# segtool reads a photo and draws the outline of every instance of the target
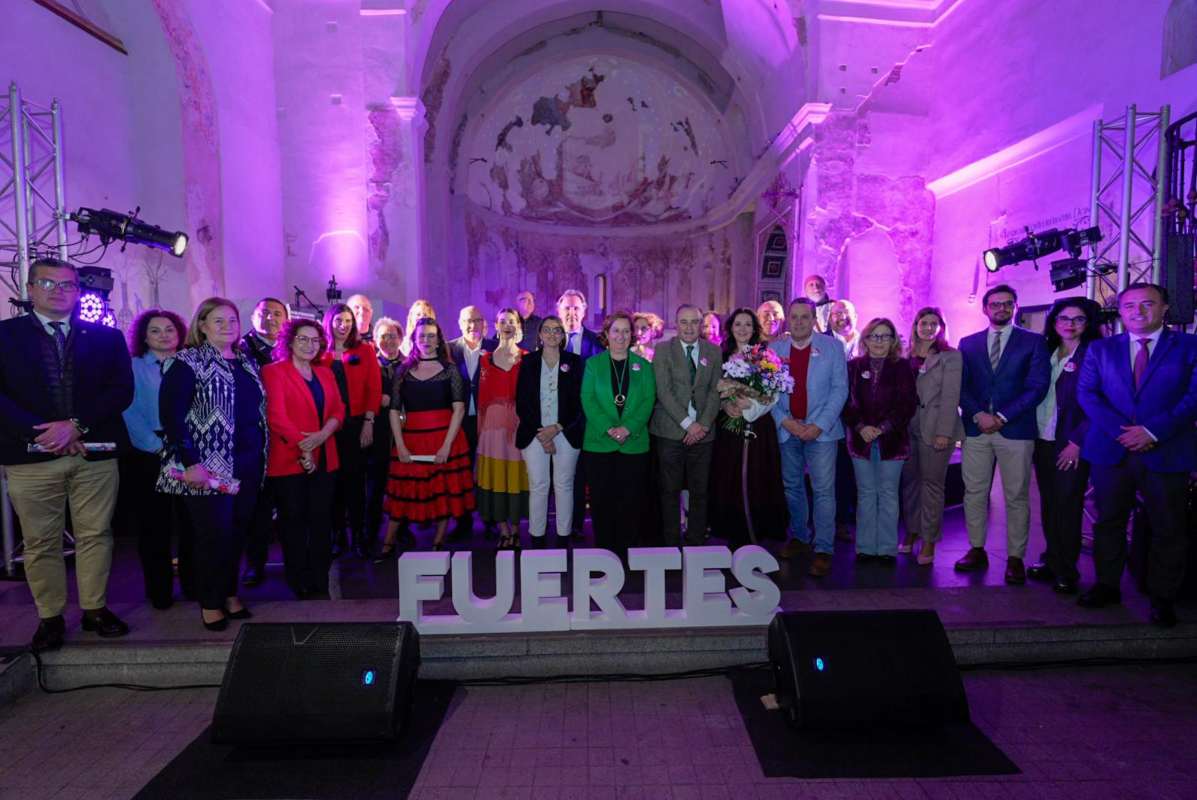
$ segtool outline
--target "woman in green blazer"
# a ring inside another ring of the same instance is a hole
[[[582,386],[582,405],[587,420],[582,455],[591,498],[592,516],[596,547],[622,553],[640,541],[640,527],[649,484],[649,440],[648,425],[655,402],[655,381],[651,363],[629,351],[634,339],[631,314],[617,311],[605,320],[602,331],[610,349],[587,359]]]

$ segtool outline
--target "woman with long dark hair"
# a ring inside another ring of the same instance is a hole
[[[1079,297],[1056,300],[1045,319],[1044,335],[1050,353],[1051,381],[1047,394],[1037,409],[1038,435],[1034,446],[1033,461],[1040,498],[1042,526],[1047,549],[1039,562],[1028,569],[1027,574],[1031,579],[1052,583],[1054,591],[1064,594],[1076,593],[1079,576],[1077,566],[1080,550],[1084,496],[1089,476],[1089,464],[1081,458],[1080,449],[1090,422],[1077,399],[1077,385],[1088,345],[1102,336],[1099,320],[1100,308],[1094,301]]]
[[[237,596],[238,565],[265,472],[268,444],[264,393],[256,362],[239,348],[240,318],[236,305],[228,299],[212,296],[198,305],[183,347],[167,365],[161,386],[159,409],[166,451],[157,486],[159,492],[182,496],[193,530],[196,586],[204,628],[223,631],[229,620],[248,619],[251,615]]]
[[[133,449],[122,456],[124,497],[130,522],[136,533],[147,599],[155,609],[167,609],[173,602],[172,538],[177,534],[180,584],[186,597],[192,595],[191,550],[190,530],[177,497],[156,492],[163,446],[159,413],[159,398],[164,370],[186,338],[187,328],[181,317],[173,311],[153,308],[144,311],[136,318],[129,332],[129,343],[135,386],[133,403],[123,413]]]
[[[395,446],[386,504],[389,521],[381,555],[388,556],[395,552],[397,534],[401,523],[436,522],[433,550],[443,546],[448,521],[474,509],[475,501],[468,445],[461,425],[466,406],[468,387],[451,357],[439,325],[433,318],[420,318],[409,329],[410,353],[396,370],[390,396],[389,420]]]
[[[915,544],[921,539],[921,548],[916,558],[918,564],[925,566],[933,564],[937,544],[941,537],[947,468],[957,443],[965,437],[958,407],[963,373],[963,356],[947,342],[947,323],[937,307],[924,307],[915,314],[906,354],[915,373],[918,407],[910,422],[910,453],[902,468],[901,484],[903,515],[906,531],[905,541],[897,547],[899,553],[914,553]]]
[[[777,399],[764,402],[748,398],[723,400],[716,424],[716,435],[712,457],[708,515],[713,535],[727,539],[732,547],[765,539],[785,540],[789,519],[781,476],[781,458],[775,423],[769,413]],[[726,320],[722,345],[724,364],[736,354],[766,343],[758,316],[750,308],[738,308],[730,313]],[[726,428],[729,418],[742,418],[745,424],[742,434]]]
[[[373,345],[360,340],[356,319],[351,309],[343,303],[334,303],[324,312],[323,323],[328,349],[322,354],[318,363],[331,369],[346,410],[345,422],[336,433],[337,449],[340,460],[333,505],[334,558],[344,548],[344,533],[347,521],[352,537],[352,545],[358,557],[371,558],[376,531],[367,531],[365,525],[366,502],[365,481],[366,455],[373,442],[377,411],[381,404],[382,386],[381,372]]]

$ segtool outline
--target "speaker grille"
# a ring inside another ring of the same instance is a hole
[[[310,624],[243,624],[230,656],[214,716],[213,735],[215,741],[242,742],[254,741],[391,738],[396,734],[398,701],[407,698],[418,667],[418,644],[414,630],[408,623],[356,623]]]

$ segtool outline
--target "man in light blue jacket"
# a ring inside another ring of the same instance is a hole
[[[794,393],[781,395],[771,412],[777,424],[782,464],[782,475],[790,518],[791,537],[782,552],[782,557],[791,558],[811,549],[808,528],[810,509],[803,476],[809,469],[814,495],[814,557],[809,573],[815,577],[823,577],[831,571],[835,529],[835,472],[838,440],[845,437],[840,417],[848,394],[846,362],[843,346],[832,336],[814,332],[816,308],[812,300],[798,297],[790,303],[787,318],[789,335],[773,343],[770,348],[787,364],[795,382]]]

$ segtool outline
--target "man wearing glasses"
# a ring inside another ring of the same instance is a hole
[[[992,287],[982,297],[982,309],[990,323],[987,329],[963,338],[960,345],[964,366],[960,402],[966,435],[962,453],[962,475],[965,489],[964,506],[970,549],[955,565],[957,571],[983,571],[989,564],[985,548],[989,501],[995,462],[1001,473],[1006,512],[1007,548],[1006,584],[1019,585],[1026,583],[1024,560],[1029,531],[1029,484],[1034,444],[1038,432],[1036,411],[1050,384],[1050,363],[1044,337],[1013,325],[1018,296],[1013,288],[1004,284]]]
[[[30,267],[28,289],[33,313],[0,322],[0,463],[7,469],[10,499],[22,525],[26,577],[41,620],[31,644],[35,652],[61,647],[65,634],[66,574],[62,545],[66,506],[70,504],[76,555],[76,574],[83,629],[107,638],[126,635],[129,627],[106,607],[106,594],[113,545],[111,523],[118,488],[117,455],[130,444],[122,413],[132,402],[134,390],[130,356],[119,331],[83,321],[75,315],[80,286],[74,265],[54,258],[39,258]],[[112,443],[116,451],[89,452],[85,444]]]

